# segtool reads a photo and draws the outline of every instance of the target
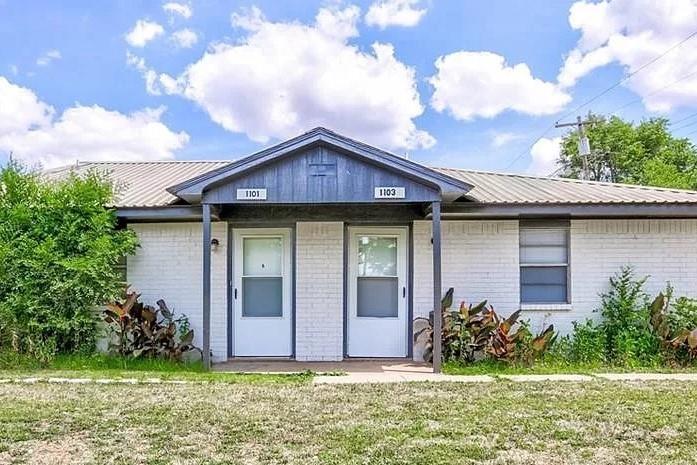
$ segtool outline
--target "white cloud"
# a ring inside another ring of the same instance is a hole
[[[172,2],[168,2],[163,5],[163,10],[171,15],[178,15],[185,19],[190,19],[193,13],[192,9],[190,5],[185,3]]]
[[[356,27],[360,12],[355,6],[342,9],[320,9],[314,24],[271,22],[256,7],[231,17],[233,25],[247,32],[240,42],[213,44],[206,53],[177,78],[155,72],[136,59],[132,64],[141,71],[146,79],[154,79],[156,92],[180,94],[201,106],[214,121],[229,131],[243,133],[255,141],[263,142],[291,137],[317,126],[325,126],[346,134],[389,149],[410,149],[431,146],[436,142],[431,135],[417,128],[413,120],[424,112],[416,86],[415,71],[396,59],[391,44],[374,43],[369,51],[362,51],[348,40],[358,34]]]
[[[62,58],[61,51],[53,49],[55,50],[50,50],[46,52],[37,58],[36,63],[39,66],[48,66],[51,62]]]
[[[195,32],[188,28],[184,28],[175,32],[171,34],[170,38],[178,47],[185,48],[190,48],[198,42],[198,36]]]
[[[439,57],[435,63],[437,74],[428,79],[435,89],[431,99],[431,106],[438,112],[448,111],[455,118],[461,120],[470,120],[476,117],[492,118],[507,110],[511,110],[530,115],[542,115],[553,114],[560,111],[572,98],[554,84],[534,77],[527,65],[523,63],[511,66],[506,63],[504,57],[490,52],[474,52],[461,51]]]
[[[555,138],[543,138],[537,141],[531,148],[530,153],[532,161],[527,170],[531,174],[547,176],[555,172],[558,168],[557,161],[560,157],[562,137]]]
[[[560,85],[570,87],[593,70],[611,63],[617,63],[625,68],[626,73],[632,73],[676,44],[693,32],[697,23],[697,0],[607,0],[596,3],[577,1],[570,9],[569,22],[572,28],[581,31],[581,36],[576,47],[568,55],[558,77]],[[630,79],[625,85],[644,99],[645,106],[651,111],[667,112],[678,106],[693,106],[697,104],[697,75],[689,76],[697,67],[697,54],[693,53],[697,37],[672,51]],[[668,89],[660,90],[669,85]]]
[[[32,164],[39,162],[45,167],[53,167],[72,163],[77,160],[145,160],[170,159],[174,157],[173,151],[180,149],[188,142],[188,135],[183,132],[175,133],[160,121],[164,108],[146,109],[127,115],[98,106],[74,106],[67,109],[57,118],[52,107],[43,102],[30,90],[11,83],[0,75],[0,100],[3,104],[0,108],[0,151],[13,153],[15,157]]]
[[[143,47],[150,41],[165,33],[164,32],[164,28],[158,23],[145,20],[138,20],[133,28],[125,37],[126,41],[133,47]]]
[[[427,11],[426,8],[419,9],[420,0],[376,0],[369,8],[365,16],[365,20],[368,25],[376,26],[382,29],[392,26],[412,27],[418,24]]]
[[[510,132],[493,132],[491,135],[491,145],[495,148],[499,148],[504,146],[514,141],[522,138],[522,135]]]
[[[11,64],[13,65],[9,65],[10,72],[15,76],[17,76],[19,73],[19,69],[17,65]]]
[[[3,76],[0,76],[0,101],[2,101],[2,105],[0,105],[0,135],[15,132],[25,132],[32,128],[49,124],[55,111],[51,106],[41,102],[35,94],[30,90],[13,84]]]

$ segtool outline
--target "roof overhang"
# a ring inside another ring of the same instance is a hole
[[[307,133],[251,155],[228,165],[167,188],[168,192],[191,204],[200,204],[204,191],[210,188],[224,183],[271,162],[317,145],[322,144],[365,161],[392,171],[420,183],[436,188],[445,202],[451,202],[463,196],[474,187],[469,184],[404,158],[340,135],[324,128],[317,128]]]
[[[591,218],[697,218],[697,203],[646,203],[582,204],[495,204],[469,203],[463,202],[444,205],[442,215],[443,219],[499,219],[541,216],[552,217]]]
[[[144,207],[120,207],[116,209],[118,217],[128,222],[153,222],[202,221],[202,207],[195,205],[178,205],[176,206]],[[215,209],[212,213],[212,219],[218,219],[218,214]]]

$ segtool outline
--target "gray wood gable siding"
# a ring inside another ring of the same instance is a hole
[[[317,146],[262,166],[226,183],[210,188],[204,193],[203,202],[219,204],[234,203],[268,204],[279,203],[311,203],[428,202],[441,199],[437,188],[422,184],[402,175],[366,162],[323,146]],[[374,198],[374,187],[397,187],[405,187],[405,199],[379,200]],[[236,191],[245,188],[267,188],[267,200],[261,201],[237,200]]]

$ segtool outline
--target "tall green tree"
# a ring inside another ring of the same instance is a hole
[[[118,228],[115,212],[105,207],[113,202],[114,190],[107,180],[95,173],[82,177],[70,176],[63,180],[47,182],[37,173],[30,172],[14,163],[0,169],[0,332],[4,333],[6,344],[9,334],[13,347],[23,351],[49,353],[93,350],[96,340],[97,306],[118,296],[122,286],[116,265],[121,256],[134,253],[138,241],[132,231]]]
[[[676,138],[669,132],[669,120],[662,118],[653,118],[634,124],[614,116],[607,118],[597,115],[588,115],[593,124],[586,125],[585,129],[591,145],[591,154],[589,158],[589,172],[591,180],[687,189],[697,189],[697,149],[691,141],[685,138]],[[562,177],[577,178],[581,177],[583,163],[578,151],[578,131],[572,131],[563,136],[562,147],[559,162]]]

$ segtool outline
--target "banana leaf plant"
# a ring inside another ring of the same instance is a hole
[[[449,310],[453,300],[453,288],[450,288],[441,301],[442,335],[443,360],[457,360],[470,363],[486,357],[509,362],[520,361],[529,362],[539,357],[549,348],[556,338],[553,326],[549,326],[536,336],[532,336],[526,325],[517,324],[521,311],[515,312],[507,318],[501,318],[486,300],[474,305],[461,303],[457,311]],[[421,317],[414,319],[414,343],[423,342],[424,349],[423,354],[424,360],[431,362],[433,357],[433,311],[428,318]]]
[[[140,294],[126,290],[125,300],[107,304],[103,312],[103,319],[112,330],[113,336],[109,347],[110,351],[122,356],[158,358],[179,361],[187,351],[199,350],[193,344],[194,334],[193,330],[188,328],[188,321],[185,316],[175,318],[173,313],[167,306],[163,299],[156,302],[157,307],[146,305],[139,301]]]
[[[649,307],[650,325],[653,332],[658,338],[663,349],[667,352],[677,356],[684,355],[690,361],[697,359],[697,328],[685,328],[679,331],[675,334],[671,332],[668,316],[670,305],[670,298],[661,291]]]

